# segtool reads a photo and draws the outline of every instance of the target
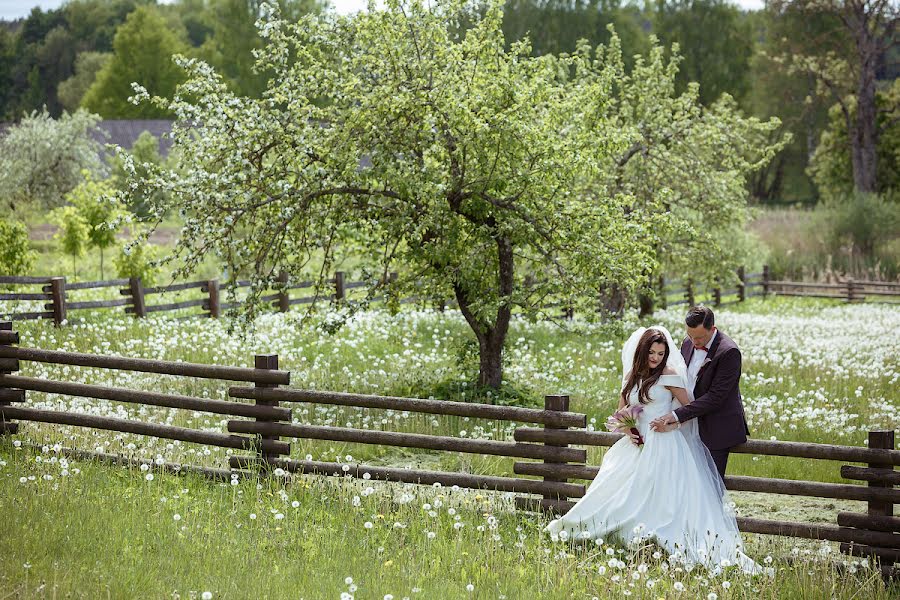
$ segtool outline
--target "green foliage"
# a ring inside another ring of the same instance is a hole
[[[27,226],[21,223],[0,218],[0,274],[9,276],[26,275],[34,262],[35,255],[30,246]]]
[[[752,177],[751,192],[756,199],[766,203],[813,203],[818,200],[818,190],[806,172],[809,160],[827,123],[829,101],[816,93],[816,81],[810,77],[791,72],[784,60],[786,56],[813,55],[838,48],[844,51],[847,41],[836,18],[832,15],[822,13],[808,14],[789,5],[783,10],[765,10],[756,19],[759,49],[752,58],[750,78],[752,82],[746,102],[749,112],[760,117],[778,116],[782,121],[782,130],[778,134],[791,133],[791,141],[768,165]]]
[[[58,87],[58,95],[61,103],[66,110],[73,111],[78,108],[84,95],[95,80],[98,72],[103,68],[113,55],[106,53],[89,51],[80,53],[75,60],[74,75],[60,83]]]
[[[152,4],[151,0],[71,0],[62,7],[68,28],[84,48],[98,52],[107,53],[112,51],[114,37],[117,29],[125,20],[127,15],[141,5]]]
[[[61,114],[61,107],[56,96],[58,82],[71,76],[75,50],[73,40],[65,29],[65,20],[61,10],[44,11],[36,7],[23,22],[15,38],[11,52],[8,56],[10,73],[9,88],[6,105],[0,108],[0,116],[5,120],[17,118],[22,114],[46,109],[53,117]]]
[[[854,190],[874,194],[884,188],[879,184],[877,164],[879,127],[879,108],[877,98],[877,67],[897,46],[895,31],[898,13],[894,2],[825,2],[821,0],[771,0],[772,10],[780,11],[795,8],[805,15],[827,15],[840,25],[841,34],[839,40],[850,41],[814,55],[801,54],[780,57],[789,67],[790,73],[810,77],[815,81],[817,93],[826,96],[839,105],[846,123],[852,168]],[[895,105],[887,107],[888,113],[895,113]]]
[[[752,30],[749,23],[734,4],[725,0],[656,0],[653,31],[664,45],[678,44],[678,52],[683,58],[677,78],[679,92],[685,90],[691,82],[699,83],[699,100],[705,105],[709,105],[726,93],[739,100],[743,99],[749,88],[749,63],[753,50]]]
[[[832,201],[853,196],[854,182],[846,117],[840,104],[835,104],[829,111],[829,122],[811,159],[808,171],[826,200]],[[877,172],[878,192],[885,193],[900,189],[900,78],[876,94],[877,120],[879,135],[877,150]],[[852,122],[856,117],[856,99],[851,96],[844,100]]]
[[[0,140],[0,199],[14,209],[19,205],[24,204],[43,209],[52,208],[61,204],[65,195],[82,181],[82,172],[86,170],[95,175],[102,174],[103,164],[100,158],[100,144],[96,139],[101,135],[97,125],[99,117],[81,109],[73,113],[63,113],[60,119],[53,119],[46,110],[40,113],[32,113],[10,128]]]
[[[160,257],[157,247],[146,242],[132,242],[123,246],[113,261],[119,278],[140,278],[144,286],[154,286],[161,271],[155,262]]]
[[[159,140],[148,131],[144,131],[137,138],[131,148],[127,158],[118,154],[111,157],[110,162],[112,170],[112,176],[118,186],[123,186],[127,179],[125,160],[129,161],[138,177],[143,178],[149,177],[154,168],[162,165],[163,161],[159,151]],[[140,217],[147,217],[149,213],[149,193],[142,188],[130,191],[128,210]]]
[[[613,26],[620,40],[627,69],[632,69],[635,55],[647,53],[651,45],[643,27],[645,17],[635,5],[629,4],[622,6],[621,0],[588,0],[584,2],[571,2],[567,0],[508,0],[504,5],[503,30],[507,42],[512,43],[527,37],[534,55],[555,54],[574,51],[579,40],[584,39],[592,46],[609,43],[611,36],[608,26]]]
[[[58,225],[59,229],[55,237],[59,240],[64,253],[72,257],[73,277],[77,277],[77,259],[83,255],[88,244],[89,226],[84,217],[74,206],[65,206],[53,210],[50,214],[50,220]]]
[[[76,209],[87,226],[87,242],[90,247],[97,248],[100,252],[101,279],[105,278],[103,269],[104,251],[115,242],[115,237],[118,227],[118,220],[125,215],[115,199],[116,189],[111,180],[93,180],[88,172],[84,172],[85,180],[74,189],[66,195],[66,201]]]
[[[254,52],[263,48],[265,41],[259,34],[255,24],[262,14],[262,0],[219,0],[208,4],[203,14],[203,22],[207,25],[209,33],[199,50],[198,55],[211,64],[237,94],[253,97],[260,97],[266,88],[269,73],[255,68]],[[325,3],[320,0],[277,0],[269,3],[277,6],[286,19],[294,21],[309,13],[321,13]],[[197,21],[193,21],[196,35],[203,32],[197,30]]]
[[[167,111],[150,105],[136,105],[128,100],[134,94],[133,81],[155,94],[171,95],[183,78],[183,72],[170,60],[173,54],[186,51],[187,47],[183,40],[184,35],[172,31],[169,23],[154,6],[141,6],[129,14],[124,24],[117,30],[113,44],[114,55],[99,72],[82,100],[82,105],[105,118],[162,118],[171,115]]]
[[[887,224],[892,220],[896,223],[896,207],[891,204],[897,200],[857,199],[851,196],[834,202],[822,202],[813,208],[801,209],[768,209],[762,212],[752,227],[766,245],[766,261],[770,267],[773,279],[803,281],[811,280],[833,282],[847,275],[862,280],[893,281],[900,277],[900,239],[895,235],[899,228],[895,225],[893,237],[885,230],[884,236],[873,245],[872,253],[866,256],[859,243],[853,239],[850,230],[865,231],[860,225],[848,226],[849,221],[867,221],[866,204],[871,203],[874,209]],[[877,230],[877,223],[869,222]],[[895,216],[888,215],[892,209]]]
[[[851,193],[847,197],[829,199],[824,205],[824,218],[830,249],[834,251],[845,248],[861,253],[865,256],[873,256],[876,250],[886,242],[896,238],[900,229],[900,202],[895,198],[888,198],[874,194],[858,193]]]

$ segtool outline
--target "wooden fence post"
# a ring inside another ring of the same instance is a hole
[[[50,284],[52,303],[52,309],[54,322],[56,326],[60,326],[67,318],[66,295],[66,281],[65,277],[54,277],[50,279]]]
[[[210,316],[213,318],[220,318],[220,297],[219,293],[220,289],[218,279],[213,279],[207,281],[208,299]]]
[[[847,300],[848,303],[852,303],[856,299],[855,292],[856,285],[854,279],[851,277],[849,277],[846,282]]]
[[[764,299],[768,295],[769,291],[769,287],[770,275],[769,266],[767,265],[763,265],[762,274],[762,278],[761,282],[762,286],[762,294]]]
[[[255,369],[278,370],[278,354],[259,354],[255,356]],[[264,451],[261,447],[258,451],[258,457],[262,459],[261,468],[267,469],[271,460],[278,458],[280,453]],[[259,405],[270,406],[279,406],[278,400],[270,400],[256,399],[255,403]],[[277,384],[254,383],[255,387],[262,388],[276,388]],[[279,440],[279,436],[262,434],[260,439],[267,440]],[[277,421],[277,419],[264,418],[258,417],[255,419],[260,422],[268,422]]]
[[[849,526],[862,530],[868,530],[876,534],[881,531],[898,531],[898,519],[893,517],[893,503],[889,500],[867,500],[867,512],[865,516],[852,513],[838,513],[838,525],[845,527]],[[896,576],[897,570],[890,565],[900,561],[900,544],[894,543],[863,545],[853,542],[842,542],[839,547],[842,553],[867,556],[881,563],[882,575],[887,578]],[[870,469],[878,469],[884,476],[865,477],[869,488],[894,488],[896,479],[886,476],[888,471],[895,471],[892,462],[869,462],[866,466]],[[893,430],[868,431],[868,447],[874,449],[884,449],[893,450],[895,446],[895,436]],[[847,469],[856,469],[846,465],[842,470],[842,476]],[[871,471],[872,475],[879,471]]]
[[[895,449],[895,438],[893,430],[879,430],[868,432],[868,448]],[[871,516],[893,516],[893,504],[888,502],[877,502],[869,501],[867,508],[867,513]],[[891,488],[892,484],[884,482],[868,481],[868,487]],[[868,468],[879,468],[894,469],[890,463],[869,463]]]
[[[738,267],[737,274],[739,279],[739,283],[737,288],[738,294],[738,301],[743,303],[746,299],[746,278],[745,267],[742,265]]]
[[[566,395],[549,395],[545,397],[545,410],[550,411],[560,411],[567,412],[569,409],[570,398]],[[544,481],[563,482],[567,482],[567,477],[551,476],[543,476]],[[566,498],[558,498],[552,495],[543,495],[544,500],[566,500]],[[560,464],[564,461],[544,459],[544,464]],[[569,444],[557,444],[545,443],[546,446],[550,446],[563,448],[567,448]],[[567,429],[567,427],[545,425],[543,429]]]
[[[335,273],[334,279],[335,291],[335,301],[341,301],[345,299],[345,272],[339,271]]]
[[[288,280],[288,273],[284,271],[281,271],[278,276],[278,280],[284,287],[284,289],[278,291],[278,299],[279,311],[284,313],[290,311],[289,293],[287,288]]]
[[[0,324],[0,332],[9,332],[9,337],[5,340],[0,340],[0,345],[10,345],[14,343],[18,343],[18,334],[12,331],[12,322],[3,320]],[[0,417],[0,435],[9,435],[17,433],[18,429],[18,423],[14,422],[9,422],[4,418]],[[0,392],[4,392],[4,395],[0,396],[0,408],[9,405],[12,394],[18,392],[22,396],[17,400],[24,400],[24,391],[14,390],[7,388],[0,388]],[[8,374],[18,370],[18,361],[14,359],[3,359],[12,361],[7,364],[0,366],[0,374]]]
[[[144,289],[140,278],[133,277],[129,279],[130,294],[131,293],[134,312],[136,318],[146,318],[146,311],[144,293]]]

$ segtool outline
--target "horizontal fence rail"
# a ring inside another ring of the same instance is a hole
[[[239,308],[245,303],[245,299],[237,298],[224,303],[220,298],[222,290],[236,291],[253,286],[252,282],[244,280],[232,281],[207,280],[172,283],[165,285],[145,287],[140,278],[117,279],[68,283],[65,277],[8,277],[0,277],[0,286],[31,286],[43,284],[40,292],[0,292],[0,301],[46,301],[43,311],[23,311],[0,313],[3,318],[10,320],[53,319],[58,326],[67,321],[69,310],[90,310],[124,307],[124,313],[143,318],[152,313],[171,312],[199,308],[201,312],[193,312],[178,318],[203,317],[219,318],[224,310]],[[329,289],[319,290],[312,296],[291,298],[291,290],[315,288],[318,283],[311,281],[292,281],[285,272],[277,277],[276,292],[262,295],[260,299],[265,303],[270,303],[273,309],[285,312],[292,306],[345,300],[354,304],[357,300],[348,300],[347,293],[351,290],[372,287],[373,281],[347,282],[344,272],[337,272],[333,278],[322,281]],[[117,287],[120,297],[89,300],[74,300],[69,296],[73,291]],[[156,304],[147,303],[153,296],[176,293],[197,294],[201,296]],[[384,301],[383,296],[370,295],[368,302]],[[390,273],[388,281],[397,279],[397,273]],[[384,284],[382,280],[374,285]]]
[[[734,447],[730,451],[734,453],[768,455],[802,458],[858,462],[880,461],[893,465],[900,465],[900,450],[894,450],[800,442],[753,440],[749,440],[745,443]],[[624,436],[620,434],[594,431],[549,431],[538,428],[517,428],[514,434],[515,441],[575,444],[593,446],[611,446]]]
[[[571,448],[553,448],[542,445],[488,440],[480,440],[423,434],[364,430],[350,428],[272,423],[262,423],[247,421],[228,421],[228,430],[235,433],[257,433],[299,438],[371,444],[457,452],[526,458],[551,458],[563,461],[577,462],[586,460],[586,450]]]
[[[267,371],[250,368],[225,366],[135,358],[131,358],[80,353],[5,346],[0,346],[0,358],[17,359],[56,364],[113,369],[202,378],[277,384],[289,384],[291,374],[287,371]]]
[[[530,423],[536,423],[568,427],[586,427],[586,414],[473,403],[406,398],[333,392],[313,390],[230,387],[228,392],[231,397],[250,399],[263,399],[293,402],[301,402],[403,411],[431,414],[502,420]]]
[[[6,406],[0,406],[0,418],[5,421],[14,419],[56,424],[77,426],[157,437],[213,446],[236,449],[254,449],[259,445],[265,450],[281,453],[290,452],[288,443],[261,440],[215,432],[200,431],[189,428],[79,413],[61,412],[29,408]]]
[[[234,416],[277,419],[290,419],[290,409],[283,408],[193,397],[98,385],[56,381],[13,375],[0,375],[0,385],[21,390],[24,399],[24,390],[44,392],[146,405],[182,409]]]
[[[361,465],[357,464],[351,465],[340,463],[312,461],[286,460],[279,459],[270,462],[270,467],[279,467],[288,472],[364,478],[367,474],[371,479],[425,485],[457,486],[462,488],[479,489],[534,494],[550,494],[562,497],[572,497],[584,494],[584,485],[494,476]],[[229,460],[230,466],[236,469],[244,469],[258,467],[262,461],[255,457],[244,457],[232,456]]]

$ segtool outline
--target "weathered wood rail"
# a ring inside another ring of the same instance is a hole
[[[21,422],[47,423],[123,432],[247,451],[252,455],[230,456],[228,469],[166,463],[159,468],[175,472],[197,472],[216,479],[264,475],[277,468],[296,474],[369,478],[387,481],[502,491],[520,495],[514,499],[519,510],[564,512],[586,493],[584,482],[594,479],[599,467],[586,464],[586,447],[611,446],[622,437],[617,434],[586,430],[587,415],[569,411],[568,396],[546,396],[544,409],[287,388],[291,373],[279,369],[277,354],[257,354],[253,368],[186,363],[18,347],[20,339],[10,322],[0,322],[0,434],[17,434]],[[841,466],[840,475],[849,483],[832,483],[743,476],[726,476],[728,490],[859,501],[866,503],[866,512],[839,512],[836,524],[792,522],[750,517],[737,518],[741,531],[840,542],[842,552],[876,558],[887,576],[898,573],[892,564],[900,561],[900,519],[893,514],[894,504],[900,504],[900,451],[895,449],[894,431],[872,431],[866,447],[796,442],[750,440],[732,451],[739,453],[858,463]],[[504,475],[450,472],[292,459],[290,440],[325,440],[528,459],[513,461],[512,472]],[[495,440],[293,423],[291,406],[297,404],[329,405],[518,423],[511,440]],[[220,400],[16,375],[21,363],[27,361],[240,382],[227,388],[227,400]],[[72,412],[44,410],[27,406],[28,392],[40,392],[241,417],[227,421],[227,432],[202,431],[178,426]],[[66,449],[79,457],[121,464],[140,464],[140,459]]]

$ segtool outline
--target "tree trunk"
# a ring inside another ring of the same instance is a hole
[[[877,129],[876,92],[875,79],[878,54],[878,43],[867,25],[869,20],[865,14],[865,3],[858,8],[861,12],[856,15],[854,34],[859,61],[859,79],[857,83],[857,106],[855,122],[847,123],[851,146],[851,156],[855,189],[860,192],[873,193],[877,191]]]
[[[478,385],[498,389],[502,382],[502,353],[505,340],[508,333],[511,316],[511,306],[509,299],[513,291],[514,277],[514,261],[512,244],[507,238],[501,237],[496,240],[498,248],[498,278],[500,298],[507,300],[500,305],[493,323],[489,323],[478,319],[471,311],[471,299],[468,292],[457,282],[453,283],[454,293],[462,313],[475,334],[479,344],[479,370]]]

